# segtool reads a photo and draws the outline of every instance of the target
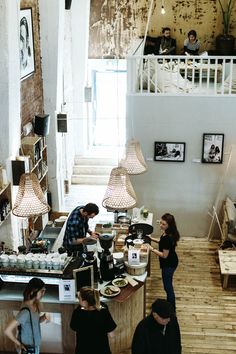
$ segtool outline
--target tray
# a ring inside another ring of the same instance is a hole
[[[0,270],[1,274],[23,274],[21,273],[28,274],[28,273],[32,274],[36,273],[39,274],[56,275],[63,275],[66,268],[69,264],[73,258],[74,257],[68,257],[64,265],[64,268],[59,270],[49,269],[43,269],[25,268],[19,268],[5,267],[7,268],[1,267]]]

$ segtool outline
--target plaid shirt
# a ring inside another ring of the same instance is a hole
[[[88,223],[88,219],[87,217],[83,217],[80,212],[84,207],[85,206],[79,206],[73,210],[70,215],[67,222],[66,227],[65,233],[63,241],[63,246],[68,250],[72,252],[75,251],[83,252],[83,244],[75,245],[72,244],[74,238],[75,239],[85,238],[89,228]]]

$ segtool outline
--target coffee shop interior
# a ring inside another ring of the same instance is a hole
[[[158,37],[165,26],[171,27],[171,36],[176,38],[178,55],[189,30],[196,29],[203,50],[215,56],[219,65],[230,60],[235,65],[234,49],[230,57],[218,56],[214,41],[222,30],[220,1],[158,0],[119,1],[113,0],[0,0],[0,30],[1,46],[0,69],[1,122],[0,139],[0,276],[0,353],[14,353],[14,347],[4,334],[4,327],[20,308],[24,286],[34,276],[42,278],[46,282],[47,291],[43,299],[44,310],[50,313],[51,322],[41,326],[42,336],[41,353],[73,354],[75,347],[75,337],[69,325],[72,312],[77,305],[76,292],[83,284],[98,288],[117,325],[115,337],[109,340],[112,354],[131,354],[132,336],[139,321],[150,312],[151,305],[156,298],[165,298],[158,257],[150,252],[151,236],[158,240],[161,235],[159,221],[165,212],[174,215],[181,236],[177,248],[179,264],[174,276],[174,285],[176,297],[176,313],[180,326],[183,354],[236,354],[236,348],[236,250],[236,122],[235,117],[236,99],[233,95],[162,93],[129,92],[133,47],[147,36]],[[62,245],[67,219],[75,207],[95,202],[99,208],[99,214],[89,221],[89,227],[100,235],[96,243],[87,245],[87,253],[82,257],[68,256]],[[230,34],[236,36],[236,3],[231,12]],[[220,147],[212,159],[210,152],[212,145]],[[224,0],[224,6],[232,2]]]

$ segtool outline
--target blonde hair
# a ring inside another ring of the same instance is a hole
[[[100,310],[101,306],[100,304],[100,300],[99,291],[96,290],[90,287],[82,287],[78,293],[83,301],[87,301],[88,305],[91,306],[95,307],[98,310]]]

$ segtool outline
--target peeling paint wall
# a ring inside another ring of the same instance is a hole
[[[152,0],[91,0],[90,23],[89,58],[116,57],[121,58],[125,56],[133,39],[144,35],[148,16],[148,8]],[[148,35],[155,37],[160,35],[162,27],[167,26],[171,28],[172,32],[172,37],[176,38],[178,53],[180,53],[185,39],[189,30],[195,29],[201,42],[201,50],[214,50],[215,44],[215,39],[218,34],[223,32],[222,19],[222,15],[218,0],[164,0],[166,14],[161,16],[161,0],[154,0],[152,12],[148,31]],[[236,36],[236,2],[235,4],[231,20],[231,29],[230,33]],[[224,4],[228,0],[222,0]]]

